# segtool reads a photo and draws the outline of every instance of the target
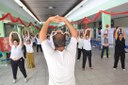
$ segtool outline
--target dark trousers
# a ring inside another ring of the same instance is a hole
[[[81,56],[81,51],[83,53],[83,48],[81,49],[78,48],[78,55],[77,59],[79,60]],[[83,54],[83,55],[84,55],[85,54]]]
[[[125,52],[121,53],[117,53],[116,51],[114,61],[114,68],[117,68],[118,62],[120,58],[121,64],[122,69],[125,69]]]
[[[37,43],[33,42],[33,46],[36,46],[36,44]]]
[[[39,50],[39,48],[42,53],[42,49],[41,45],[37,45],[37,53]]]
[[[24,58],[26,58],[26,46],[24,44],[23,49]]]
[[[107,46],[108,47],[103,46],[101,54],[101,58],[103,58],[104,52],[106,49],[106,53],[107,59],[109,57],[108,50],[109,52],[109,47]]]
[[[17,76],[18,66],[19,68],[22,73],[25,79],[27,76],[24,64],[24,59],[22,58],[16,61],[11,60],[11,64],[13,76],[14,79],[17,79]]]
[[[92,67],[91,57],[92,57],[91,49],[90,51],[84,50],[84,51],[83,55],[84,53],[83,57],[83,61],[82,68],[85,68],[86,62],[88,57],[89,67]]]

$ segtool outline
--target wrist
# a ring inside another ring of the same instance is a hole
[[[69,21],[65,18],[64,21],[65,23]]]
[[[66,24],[70,23],[68,21],[68,20],[65,19],[63,22]]]
[[[53,22],[49,19],[45,22],[49,23]]]

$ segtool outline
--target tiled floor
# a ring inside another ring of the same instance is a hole
[[[102,61],[100,58],[100,51],[97,49],[93,49],[93,54],[92,58],[93,62],[93,70],[90,70],[88,67],[88,62],[85,70],[84,72],[81,68],[82,64],[82,57],[80,61],[76,61],[76,68],[75,72],[76,78],[76,84],[79,85],[128,85],[128,70],[124,71],[120,68],[120,64],[119,63],[119,67],[115,72],[112,67],[113,67],[113,51],[111,48],[110,53],[110,57],[109,59],[105,58]],[[22,74],[21,75],[20,71],[18,71],[18,81],[14,84],[12,82],[12,75],[10,65],[6,66],[0,66],[0,85],[44,85],[48,85],[48,72],[46,63],[42,53],[35,53],[35,56],[36,68],[29,70],[31,69],[27,69],[28,79],[29,79],[27,83],[25,83]],[[128,68],[128,60],[127,56],[128,54],[126,54],[126,68]]]

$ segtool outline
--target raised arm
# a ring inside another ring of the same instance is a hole
[[[64,32],[64,34],[66,34],[70,35],[70,33],[68,32]]]
[[[27,37],[30,38],[30,33],[27,29]]]
[[[70,29],[71,36],[77,38],[77,31],[71,24],[65,17],[61,17],[62,19],[68,27],[69,31]]]
[[[40,33],[39,34],[39,38],[41,41],[41,42],[47,39],[47,33],[49,24],[56,18],[54,17],[50,17],[45,23],[41,29]]]
[[[9,35],[9,45],[12,46],[13,45],[13,41],[12,36],[13,32],[12,31]]]
[[[92,31],[89,27],[88,31],[89,29],[90,33],[89,38],[93,37],[92,36]]]
[[[126,31],[123,29],[122,29],[124,34],[124,36],[123,34],[125,41],[126,39]]]
[[[19,45],[22,46],[23,46],[22,39],[19,33],[18,32],[14,32],[18,35],[19,41]]]
[[[23,39],[24,44],[26,44],[26,38]]]
[[[50,35],[54,35],[55,31],[52,31]]]
[[[115,39],[119,38],[118,37],[119,28],[117,28],[115,32]]]

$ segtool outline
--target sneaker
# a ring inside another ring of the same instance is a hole
[[[13,79],[13,83],[16,83],[16,79]]]
[[[126,69],[123,69],[123,71],[126,71]]]
[[[113,70],[116,70],[116,68],[113,68]]]
[[[25,78],[24,81],[27,82],[27,78]]]

